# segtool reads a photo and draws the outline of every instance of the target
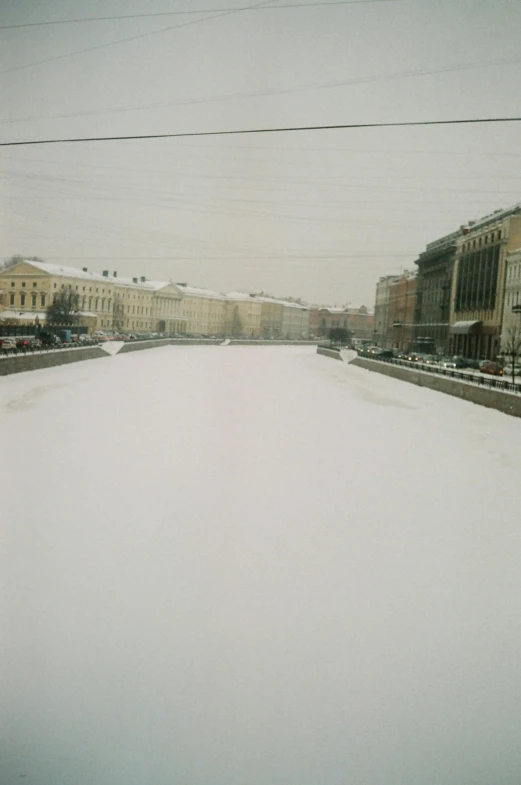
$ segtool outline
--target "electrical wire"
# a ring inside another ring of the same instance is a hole
[[[33,67],[43,65],[47,63],[59,61],[73,56],[103,49],[119,44],[131,42],[167,32],[173,30],[195,25],[234,14],[266,6],[277,0],[265,0],[252,6],[247,6],[233,9],[200,19],[186,22],[176,25],[166,27],[159,30],[143,33],[90,47],[61,55],[58,55],[0,71],[0,76]]]
[[[360,123],[283,127],[214,131],[184,132],[160,134],[126,135],[94,137],[59,138],[4,142],[0,142],[0,147],[93,142],[114,141],[139,141],[159,139],[218,136],[246,135],[311,131],[350,130],[376,128],[409,127],[420,127],[450,125],[460,125],[521,122],[521,117],[497,117],[495,118],[484,118],[445,120]]]
[[[195,9],[139,14],[132,14],[98,17],[78,18],[66,20],[60,20],[4,25],[0,26],[0,30],[6,30],[33,27],[86,23],[104,21],[118,21],[128,19],[152,18],[183,15],[211,14],[217,12],[244,10],[231,8],[226,9],[216,8],[212,9]],[[333,2],[321,2],[282,4],[271,7],[254,7],[245,10],[274,10],[313,7],[342,6],[360,4],[370,4],[386,2],[400,2],[400,0],[337,0]]]
[[[520,57],[497,60],[455,64],[451,66],[445,66],[432,69],[421,69],[414,71],[404,71],[378,75],[368,75],[351,79],[332,82],[316,83],[310,83],[290,88],[272,88],[250,92],[240,92],[205,98],[188,99],[170,102],[157,102],[146,104],[112,108],[105,108],[69,113],[56,113],[48,115],[36,115],[0,120],[0,125],[56,119],[67,119],[100,115],[119,114],[127,112],[148,111],[152,109],[162,109],[180,106],[190,106],[248,99],[263,98],[304,92],[355,86],[360,84],[384,82],[426,76],[438,75],[481,68],[499,67],[517,64],[521,62]]]

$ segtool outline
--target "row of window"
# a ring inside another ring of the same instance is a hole
[[[26,288],[27,281],[21,281],[21,288]],[[11,289],[16,287],[16,282],[12,281],[11,280],[10,285]],[[38,288],[38,282],[32,282],[32,288]],[[57,289],[57,283],[54,283],[52,288]],[[64,289],[66,288],[66,284],[61,284],[61,288]],[[70,283],[68,286],[69,290],[72,290],[73,287]],[[79,287],[77,284],[75,287],[75,291],[79,291]],[[86,292],[86,288],[84,285],[82,288],[82,292]],[[97,286],[94,292],[99,293],[99,289]],[[89,287],[89,292],[93,292],[93,287]],[[105,289],[102,289],[102,294],[105,294]]]
[[[20,307],[26,307],[26,300],[27,296],[26,293],[20,293]],[[31,300],[31,307],[37,307],[37,294],[33,292],[30,296]],[[46,303],[46,294],[41,292],[40,297],[40,307],[45,307]],[[9,302],[10,306],[15,306],[15,293],[10,293],[10,300]]]
[[[462,249],[464,251],[468,251],[489,243],[493,243],[501,239],[501,229],[496,232],[492,232],[489,236],[488,234],[483,237],[476,238],[463,244]]]
[[[463,257],[459,262],[455,302],[455,311],[474,310],[491,310],[495,308],[498,281],[499,255],[499,246],[495,245],[484,251],[471,253]]]
[[[514,266],[509,266],[508,271],[507,278],[510,280],[519,280],[521,277],[521,265],[518,264]]]

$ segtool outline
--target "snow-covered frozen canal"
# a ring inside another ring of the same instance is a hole
[[[4,378],[0,382],[0,487],[3,674],[0,782],[52,785],[518,785],[521,780],[521,420],[315,355],[315,347],[169,347]]]

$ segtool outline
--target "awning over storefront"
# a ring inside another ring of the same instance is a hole
[[[457,322],[452,325],[450,329],[450,334],[467,334],[476,333],[476,329],[482,322],[478,320],[476,321],[463,321]]]

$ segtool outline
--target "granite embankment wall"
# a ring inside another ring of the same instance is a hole
[[[479,387],[473,384],[441,376],[434,375],[414,369],[368,359],[357,357],[348,364],[353,365],[394,378],[450,395],[484,406],[495,409],[514,416],[521,417],[521,396],[493,389]]]
[[[317,346],[317,354],[323,355],[339,360],[344,361],[340,351],[319,346]]]
[[[89,348],[79,349],[63,350],[29,354],[4,358],[0,359],[0,376],[52,367],[85,360],[105,358],[109,356],[108,354],[98,347],[87,347]]]
[[[20,356],[0,358],[0,376],[58,366],[70,363],[93,359],[106,358],[112,356],[98,346],[85,348],[65,349],[57,351],[30,353]],[[222,345],[222,339],[160,339],[158,340],[140,341],[125,343],[117,353],[126,353],[161,347],[167,345]],[[236,339],[230,341],[230,345],[314,345],[315,342],[303,341],[252,341]]]

